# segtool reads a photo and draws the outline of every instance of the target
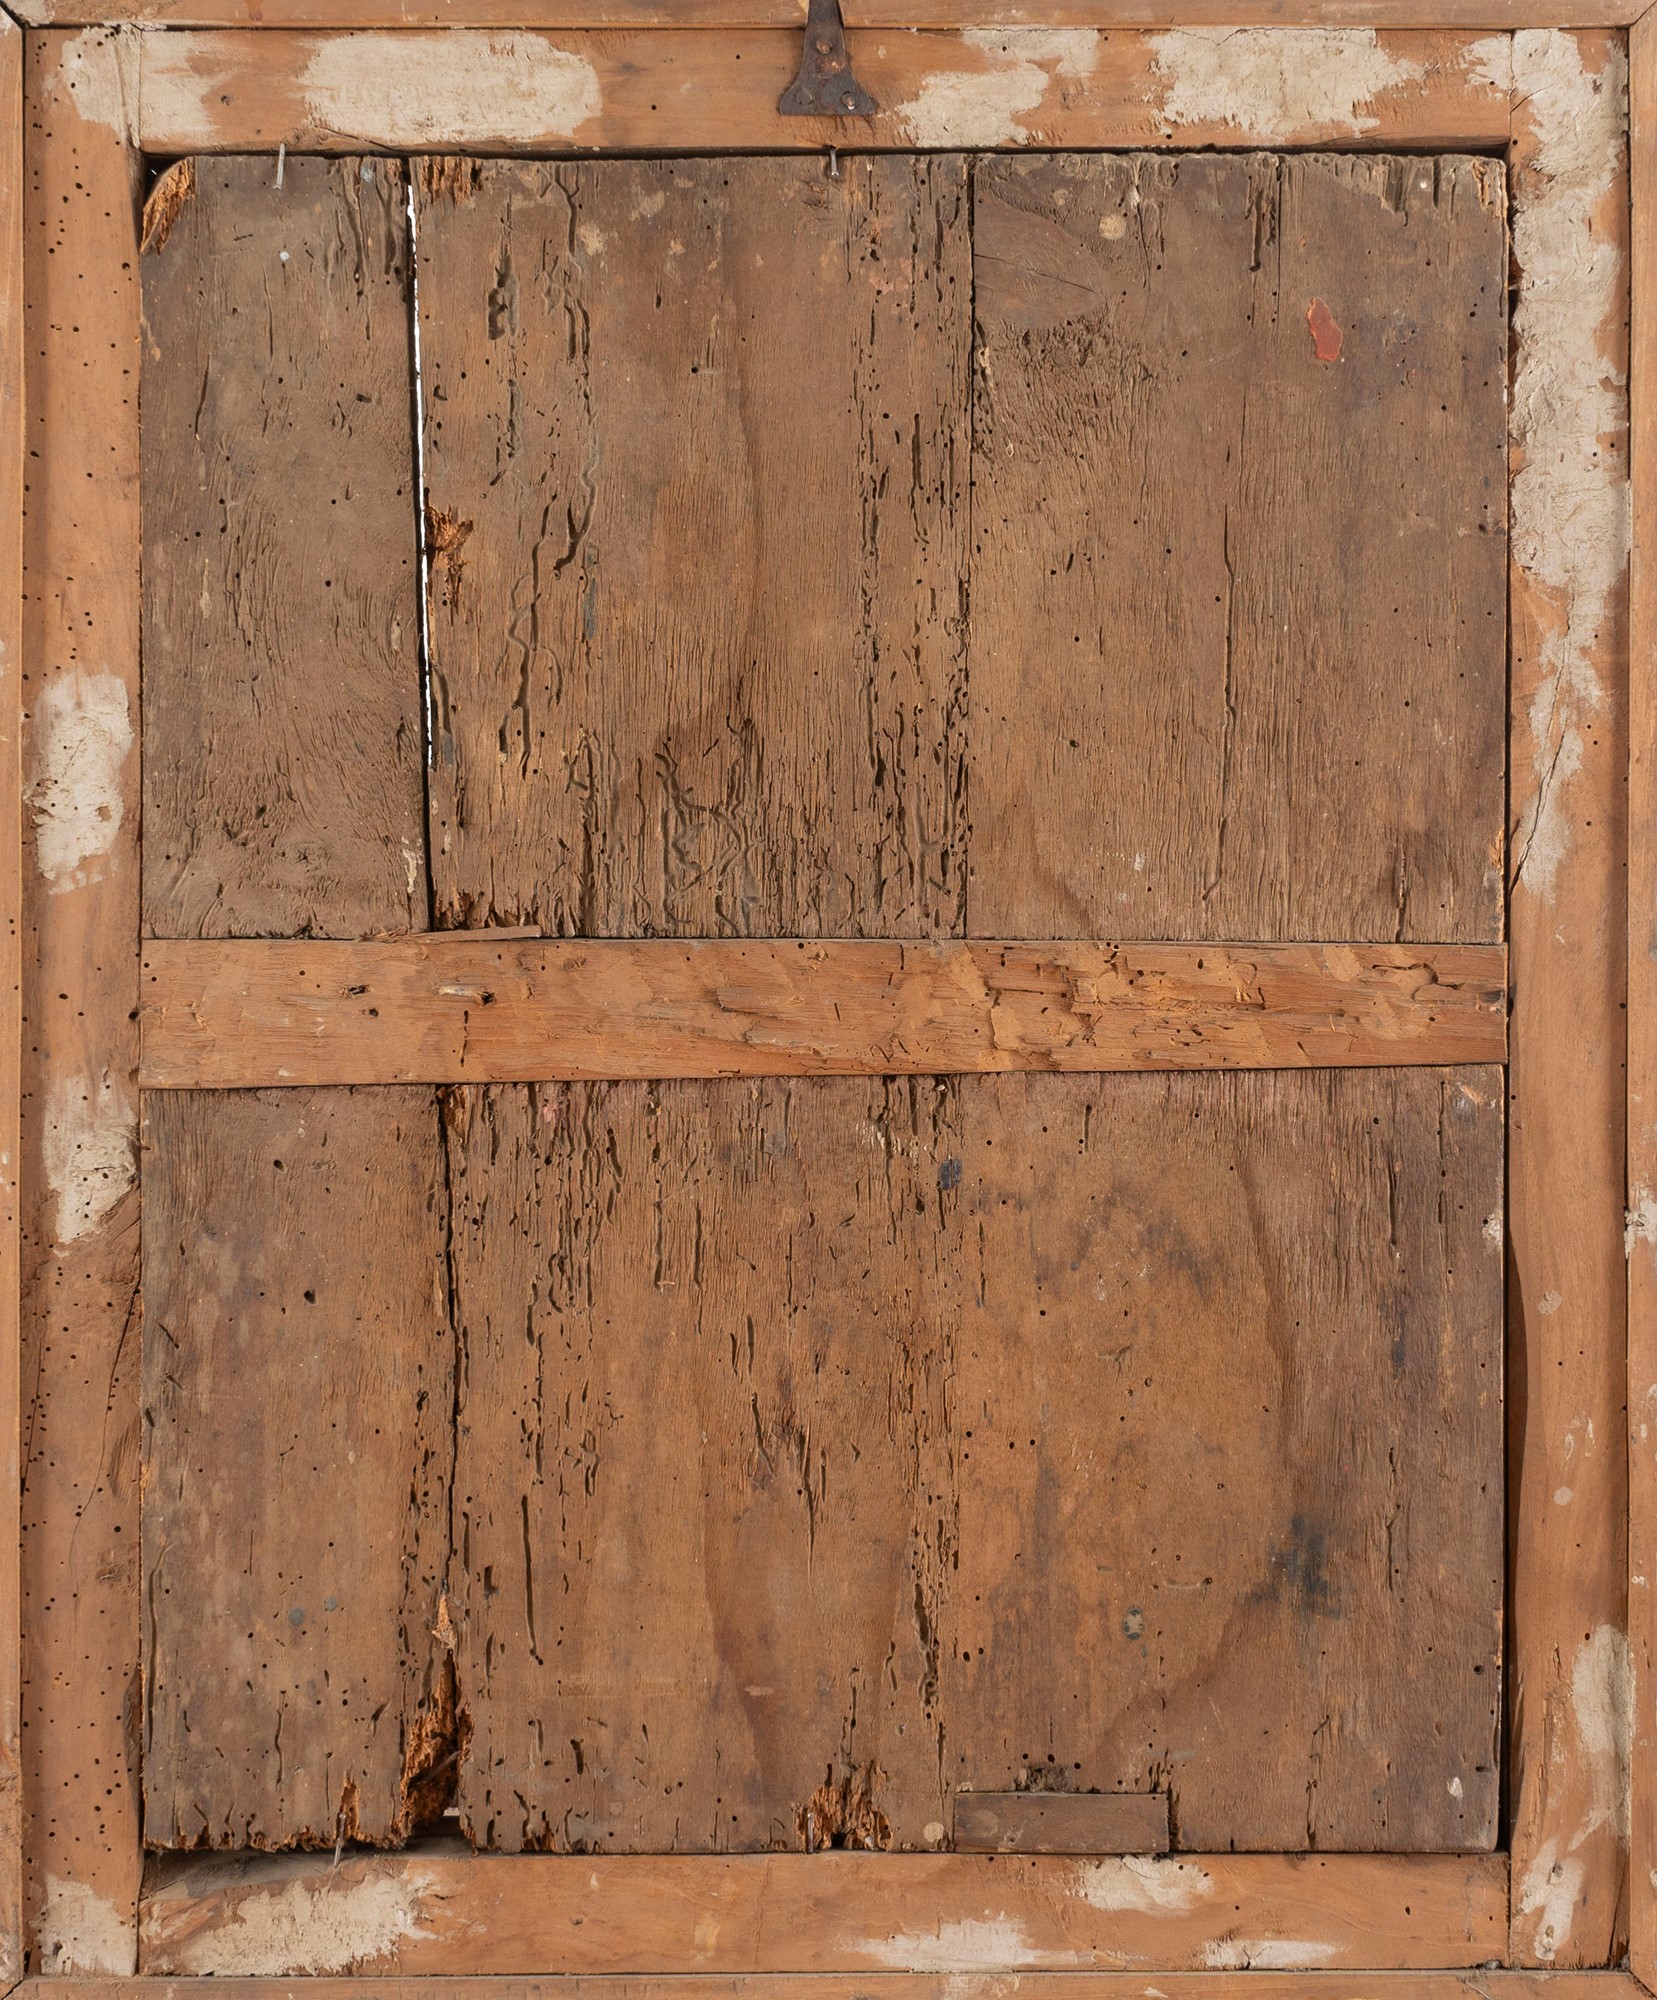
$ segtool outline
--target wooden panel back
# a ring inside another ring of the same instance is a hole
[[[530,923],[553,935],[950,935],[961,927],[965,570],[970,281],[965,163],[945,158],[850,158],[836,181],[820,159],[619,161],[574,165],[431,163],[417,188],[437,734],[432,783],[432,842],[438,924]]]
[[[981,160],[975,168],[974,548],[970,669],[973,829],[968,931],[977,936],[1127,935],[1151,938],[1480,940],[1500,936],[1504,799],[1506,250],[1501,166],[1473,158],[1071,155]]]
[[[235,158],[180,162],[151,197],[142,263],[145,323],[142,424],[144,539],[144,922],[150,936],[356,935],[426,927],[419,586],[405,168],[397,161],[299,159]]]

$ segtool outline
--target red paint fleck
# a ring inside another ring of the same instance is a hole
[[[1313,342],[1315,357],[1319,362],[1330,363],[1340,360],[1344,332],[1334,318],[1328,306],[1320,298],[1314,298],[1308,306],[1306,316]]]

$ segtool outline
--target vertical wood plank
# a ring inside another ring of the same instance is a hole
[[[428,163],[417,191],[429,518],[435,746],[431,838],[438,926],[530,923],[554,935],[951,936],[961,928],[968,317],[967,197],[961,159],[848,158],[832,179],[822,159]]]
[[[1594,1966],[1617,1961],[1627,1938],[1630,1691],[1627,1640],[1627,1282],[1621,1226],[1624,1193],[1628,511],[1626,370],[1628,365],[1626,59],[1618,36],[1529,30],[1514,36],[1513,248],[1517,270],[1512,435],[1509,1246],[1511,1955],[1517,1965]]]
[[[18,1482],[21,1294],[19,1181],[22,1032],[21,954],[23,822],[21,745],[23,652],[21,627],[24,327],[22,278],[23,35],[11,19],[0,20],[0,1986],[22,1977],[22,1798],[19,1767],[20,1575]]]
[[[1480,940],[1500,936],[1504,680],[1506,267],[1501,168],[1487,159],[1193,154],[979,159],[975,167],[970,934],[997,937],[1130,935],[1150,938]]]
[[[26,832],[23,909],[25,1039],[23,1100],[24,1370],[31,1405],[23,1452],[23,1733],[29,1961],[33,1970],[119,1975],[134,1971],[140,1859],[136,1745],[138,1718],[138,1246],[135,1171],[139,907],[138,830],[138,157],[128,132],[134,53],[118,31],[31,34],[26,43],[24,633]]]
[[[435,1815],[453,1788],[457,1729],[442,1591],[448,1552],[454,1358],[447,1311],[446,1214],[435,1093],[417,1089],[154,1094],[146,1099],[144,1254],[144,1836],[149,1845],[237,1849],[395,1842]]]
[[[1648,13],[1630,31],[1631,345],[1629,381],[1633,518],[1630,579],[1628,981],[1628,1164],[1629,1626],[1633,1712],[1631,1756],[1630,1964],[1647,1987],[1657,1986],[1657,24]]]
[[[963,1081],[964,1297],[953,1398],[961,1443],[954,1638],[945,1679],[949,1773],[955,1786],[1168,1791],[1178,1849],[1471,1851],[1496,1844],[1502,1580],[1501,1289],[1501,1071],[1473,1069],[1171,1077],[998,1077]]]
[[[144,922],[150,936],[358,935],[427,928],[419,598],[406,176],[402,162],[253,157],[180,161],[148,197],[142,261],[145,326],[143,449],[145,702],[152,752],[144,758]]]
[[[459,1792],[463,1831],[488,1848],[654,1853],[940,1845],[949,1823],[940,1696],[954,1501],[948,1426],[961,1158],[952,1081],[858,1080],[505,1087],[454,1093],[455,1290],[463,1356],[454,1506],[461,1692],[474,1726]]]

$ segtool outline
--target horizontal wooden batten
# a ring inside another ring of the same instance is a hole
[[[1229,1855],[1168,1859],[833,1853],[724,1856],[478,1856],[447,1843],[427,1851],[336,1860],[329,1854],[183,1863],[145,1899],[141,1912],[140,1971],[149,1974],[491,1974],[951,1972],[1293,1969],[1454,1969],[1478,1965],[1499,1952],[1507,1920],[1505,1856]]]
[[[1505,953],[1502,946],[1229,945],[1003,942],[548,940],[440,933],[385,941],[237,940],[150,942],[143,955],[141,1083],[154,1089],[753,1076],[1394,1066],[1497,1062],[1505,1058]]]
[[[1007,1986],[993,1974],[967,1985],[960,1976],[933,1972],[795,1975],[651,1975],[622,1982],[608,1976],[550,1975],[535,1977],[310,1977],[303,1988],[304,2000],[947,2000],[1007,2000]],[[1647,1990],[1630,1973],[1610,1970],[1569,1973],[1483,1970],[1475,1972],[1388,1972],[1363,1974],[1360,2000],[1648,2000]],[[35,1976],[15,1988],[18,2000],[189,2000],[206,1992],[194,1978]],[[1018,1975],[1018,2000],[1145,2000],[1145,1975],[1125,1972],[1037,1972]],[[1254,1970],[1249,1973],[1248,2000],[1358,2000],[1350,1973]],[[1235,2000],[1236,1980],[1226,1971],[1157,1975],[1161,2000]],[[243,1976],[218,1976],[210,2000],[295,2000],[291,1981]]]
[[[461,0],[279,0],[15,0],[13,11],[24,24],[76,26],[126,22],[157,26],[339,29],[446,27],[569,29],[745,29],[799,25],[805,17],[804,0]],[[1574,27],[1625,26],[1641,16],[1640,0],[1580,0],[1563,10],[1549,0],[1318,0],[1189,0],[1176,10],[1180,24],[1223,27],[1456,28],[1487,31],[1558,27],[1562,11]],[[998,28],[1014,25],[1096,27],[1101,19],[1097,0],[872,0],[841,0],[847,28],[861,32],[899,28]],[[1162,26],[1170,10],[1158,0],[1114,0],[1108,22],[1113,28]]]
[[[1279,31],[1185,30],[1163,34],[1089,27],[858,35],[856,71],[882,107],[870,120],[780,116],[776,99],[798,69],[800,39],[794,30],[493,32],[481,27],[328,34],[265,26],[258,32],[206,29],[137,35],[139,144],[155,155],[258,150],[579,153],[594,151],[819,151],[830,145],[868,149],[1342,146],[1478,149],[1506,146],[1511,128],[1507,43],[1453,31]],[[1305,79],[1290,93],[1247,86],[1260,67],[1286,64]],[[1251,50],[1248,36],[1276,38]]]

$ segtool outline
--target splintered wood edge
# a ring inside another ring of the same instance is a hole
[[[450,933],[373,942],[250,940],[154,942],[145,947],[141,981],[142,1085],[156,1089],[796,1075],[935,1074],[1051,1070],[1075,1072],[1500,1063],[1505,1057],[1505,951],[1501,945],[1391,946],[829,941],[534,941]]]
[[[341,1972],[538,1976],[544,1968],[591,1975],[640,1974],[693,1963],[703,1976],[931,1971],[1004,1973],[1063,1968],[1169,1972],[1277,1967],[1367,1970],[1473,1968],[1500,1951],[1508,1921],[1505,1856],[1185,1855],[1160,1859],[857,1853],[625,1857],[477,1855],[448,1842],[407,1854],[346,1857],[303,1855],[224,1861],[190,1856],[159,1871],[141,1909],[141,1972],[305,1977]]]
[[[577,154],[602,150],[823,152],[830,144],[863,149],[1335,146],[1489,149],[1505,146],[1511,129],[1510,37],[1437,31],[1182,29],[1159,33],[1073,28],[861,35],[856,70],[882,108],[868,121],[780,116],[775,101],[798,67],[798,34],[771,30],[504,32],[459,28],[327,34],[288,30],[99,31],[136,43],[138,141],[152,155],[273,150]]]

